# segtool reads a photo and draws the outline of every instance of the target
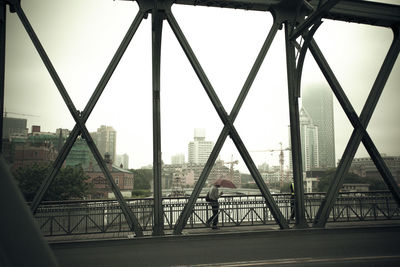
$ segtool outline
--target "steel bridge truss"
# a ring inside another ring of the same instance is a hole
[[[4,106],[4,90],[6,7],[9,6],[11,13],[16,13],[35,47],[76,123],[66,142],[62,148],[45,180],[38,191],[31,205],[31,211],[35,213],[46,191],[53,181],[79,134],[85,139],[98,164],[110,184],[131,231],[135,232],[136,236],[143,236],[142,227],[116,185],[85,124],[143,19],[151,13],[152,21],[153,152],[154,197],[153,208],[153,235],[164,235],[164,213],[162,204],[161,179],[160,81],[161,43],[163,21],[167,21],[185,53],[224,126],[194,189],[174,226],[174,234],[179,235],[193,213],[194,207],[207,178],[228,135],[233,141],[262,194],[272,216],[281,229],[289,228],[289,225],[267,187],[234,125],[235,120],[278,30],[284,26],[286,54],[290,122],[295,199],[296,227],[301,228],[308,227],[304,200],[298,100],[300,96],[300,86],[305,55],[310,51],[351,123],[354,128],[329,189],[318,210],[313,223],[313,227],[324,227],[331,211],[358,147],[363,143],[398,205],[400,206],[400,191],[393,177],[374,144],[366,129],[384,87],[398,56],[400,48],[400,6],[353,0],[188,0],[136,0],[139,6],[139,10],[131,25],[83,111],[77,110],[48,56],[24,12],[19,0],[2,0],[0,4],[0,34],[1,46],[0,53],[1,113]],[[253,65],[231,112],[228,114],[196,57],[171,10],[172,4],[195,5],[263,11],[272,13],[274,19],[273,24],[263,45]],[[393,41],[370,92],[360,116],[357,115],[341,86],[313,37],[323,19],[331,19],[390,28],[395,32]],[[299,45],[297,38],[302,37],[305,41]],[[294,56],[297,48],[300,57]]]

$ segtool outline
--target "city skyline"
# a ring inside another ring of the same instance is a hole
[[[164,164],[170,165],[183,164],[205,164],[204,160],[201,162],[190,162],[188,158],[186,162],[184,153],[176,153],[170,157],[170,161],[165,161]],[[148,168],[151,164],[141,166],[137,168],[129,168],[129,155],[125,153],[123,154],[116,154],[116,160],[112,160],[113,165],[118,166],[122,165],[124,169],[133,169]],[[89,162],[76,162],[77,158],[71,158],[74,154],[73,150],[82,150],[82,144],[87,142],[83,139],[79,138],[72,148],[70,155],[67,156],[68,165],[84,164],[85,168],[89,167]],[[309,131],[308,126],[316,127],[312,123],[312,119],[302,106],[300,113],[301,133]],[[205,141],[206,131],[205,129],[194,128],[194,140],[201,141]],[[56,136],[60,136],[60,131],[65,132],[63,135],[65,136],[69,135],[70,129],[63,129],[59,128],[52,132],[42,132],[44,131],[35,132],[36,135],[45,134],[52,134]],[[271,161],[266,161],[257,165],[261,172],[266,165],[270,168],[275,169],[278,173],[279,169],[279,164],[271,163]],[[286,171],[291,169],[290,149],[282,147],[283,148],[283,152],[288,154],[287,157],[289,163],[286,162],[285,167]],[[34,134],[33,130],[41,130],[41,125],[34,125],[30,129],[26,128],[25,135],[32,135]],[[302,148],[303,166],[303,171],[311,170],[305,166],[310,163],[306,163],[304,147]],[[84,150],[91,155],[87,158],[94,164],[97,166],[89,148],[85,145]],[[102,125],[97,129],[112,129],[116,136],[117,132],[113,130],[113,126]],[[393,158],[400,157],[399,155],[389,155],[383,152],[381,156],[385,158]],[[217,161],[228,162],[234,160],[233,158],[229,159],[222,159],[218,157]],[[362,160],[369,159],[369,157],[357,157],[353,158],[357,161]],[[23,138],[23,136],[17,131],[14,137],[19,138]],[[269,153],[274,154],[273,152],[279,152],[281,149],[277,149],[273,151],[269,151]],[[91,135],[95,135],[97,132],[91,132]],[[311,138],[316,138],[315,133],[310,134],[315,136]],[[233,169],[243,173],[240,169]],[[82,151],[77,153],[82,156]],[[115,137],[115,143],[119,140]],[[193,141],[189,141],[188,144],[193,143]],[[8,117],[6,118],[16,119],[12,117]],[[254,152],[263,152],[261,151],[251,151]],[[302,135],[302,143],[303,141],[303,133]],[[27,120],[25,119],[17,119],[20,120]],[[312,155],[310,160],[313,160]],[[83,160],[80,157],[79,160]]]
[[[137,11],[137,3],[120,1],[52,1],[42,0],[37,2],[23,2],[23,8],[79,111],[83,109]],[[173,11],[181,27],[228,113],[231,109],[259,50],[272,24],[271,17],[262,12],[196,7],[174,6]],[[100,125],[112,125],[118,134],[117,154],[129,154],[131,168],[137,168],[152,164],[151,55],[151,20],[144,20],[86,124],[91,133]],[[209,141],[216,141],[223,126],[208,98],[167,23],[164,25],[161,66],[161,93],[162,159],[168,162],[175,153],[185,153],[194,128],[206,128]],[[42,125],[43,131],[51,131],[58,128],[72,129],[75,124],[22,26],[15,14],[7,14],[7,38],[5,104],[7,112],[29,114],[29,125]],[[356,111],[360,112],[392,39],[391,30],[362,25],[325,20],[314,36]],[[248,150],[267,149],[279,149],[279,142],[288,147],[287,127],[289,123],[286,68],[283,31],[279,31],[235,122],[235,126]],[[399,100],[400,67],[398,58],[367,130],[380,152],[395,156],[400,154],[400,135]],[[334,99],[336,159],[341,157],[353,129],[336,101]],[[308,52],[306,59],[302,81],[302,89],[312,86],[329,88],[315,63]],[[232,141],[228,137],[221,153],[221,159],[228,161],[232,157],[240,161],[238,168],[243,172],[248,172]],[[268,160],[278,165],[278,155],[250,153],[257,166]],[[365,150],[361,144],[357,156],[367,156]]]

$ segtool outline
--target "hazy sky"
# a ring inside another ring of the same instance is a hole
[[[86,104],[137,12],[138,8],[136,2],[103,0],[22,0],[22,6],[58,73],[77,109],[83,110]],[[230,112],[272,24],[271,13],[174,5],[172,10],[176,18],[226,110]],[[117,130],[117,153],[130,155],[130,168],[138,168],[152,163],[152,101],[151,68],[151,17],[143,21],[87,123],[88,131],[95,131],[101,125],[108,125]],[[161,86],[162,149],[164,163],[170,163],[171,155],[183,153],[187,156],[187,144],[193,140],[194,128],[206,128],[206,140],[216,141],[223,125],[169,26],[165,20],[163,35]],[[73,120],[16,14],[8,14],[5,95],[6,111],[34,115],[30,116],[7,115],[27,118],[29,128],[33,125],[41,125],[43,131],[54,132],[56,128],[74,128]],[[316,33],[315,38],[356,111],[360,113],[394,35],[390,29],[325,20]],[[284,34],[282,29],[277,35],[243,106],[235,122],[236,127],[248,150],[273,149],[279,148],[279,142],[288,147],[288,127],[289,122]],[[400,62],[398,58],[369,126],[368,131],[379,151],[391,155],[400,155],[400,89]],[[335,99],[335,125],[336,159],[341,158],[353,128]],[[302,83],[302,89],[312,86],[329,87],[309,52],[306,59]],[[238,159],[240,171],[248,171],[229,137],[220,153],[223,160]],[[261,164],[267,160],[269,164],[278,164],[278,153],[251,153],[256,164]],[[362,144],[356,156],[368,156]],[[289,162],[286,154],[285,165]]]

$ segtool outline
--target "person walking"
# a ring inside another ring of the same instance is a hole
[[[290,198],[290,207],[291,213],[290,220],[293,220],[295,217],[295,194],[294,183],[291,183],[290,188],[291,195]]]
[[[219,197],[224,193],[219,193],[219,189],[220,185],[215,185],[214,183],[210,189],[210,190],[208,193],[208,201],[210,204],[212,208],[212,216],[209,218],[208,219],[206,223],[209,227],[212,222],[212,229],[219,229],[217,225],[218,223],[219,204],[218,201]]]

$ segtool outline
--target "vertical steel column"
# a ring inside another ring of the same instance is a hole
[[[297,228],[303,228],[308,227],[305,215],[304,193],[303,180],[302,158],[301,149],[299,114],[298,97],[296,79],[296,67],[294,46],[290,40],[289,31],[290,22],[286,21],[285,24],[285,34],[286,52],[287,70],[288,88],[289,104],[290,126],[291,149],[292,153],[293,170],[293,174],[295,201],[295,217],[296,221],[295,226]]]
[[[275,219],[281,228],[288,228],[287,222],[273,198],[263,180],[257,168],[251,158],[248,152],[234,126],[231,119],[226,112],[223,106],[215,92],[201,66],[186,39],[174,17],[171,12],[167,12],[166,15],[169,23],[180,44],[199,79],[224,125],[229,128],[229,133],[233,141],[244,161],[266,201],[267,205]]]
[[[153,163],[154,197],[154,216],[153,235],[158,236],[164,234],[164,227],[162,199],[162,183],[161,179],[162,169],[161,140],[161,126],[160,119],[161,121],[160,110],[160,76],[161,54],[162,29],[164,16],[164,12],[157,8],[157,0],[152,11],[152,76],[153,98]]]
[[[6,32],[6,5],[5,1],[1,1],[0,4],[0,153],[4,152],[3,151],[3,119],[4,103],[4,99],[5,73],[5,66]]]
[[[343,183],[344,177],[348,171],[355,154],[364,135],[365,130],[367,127],[371,117],[386,83],[387,80],[394,65],[400,50],[400,41],[399,28],[397,27],[394,33],[394,39],[382,65],[380,70],[371,90],[360,116],[360,122],[363,128],[355,128],[346,147],[341,160],[329,188],[326,196],[323,200],[314,220],[314,227],[324,227],[328,219],[329,215]]]
[[[175,225],[174,230],[174,234],[180,234],[185,226],[190,215],[193,210],[196,201],[199,196],[201,191],[210,172],[229,133],[229,127],[225,126],[224,127],[217,140],[202,172],[197,182],[189,199]],[[273,40],[280,26],[280,22],[275,21],[265,41],[247,78],[239,96],[230,114],[230,119],[234,122],[245,99],[257,74]]]
[[[370,137],[368,133],[362,125],[355,111],[334,74],[319,48],[315,41],[313,39],[310,46],[310,50],[320,68],[338,100],[354,128],[362,129],[364,135],[363,136],[362,141],[365,147],[372,159],[397,203],[400,207],[400,191],[395,180],[386,164],[380,155],[376,147]]]

